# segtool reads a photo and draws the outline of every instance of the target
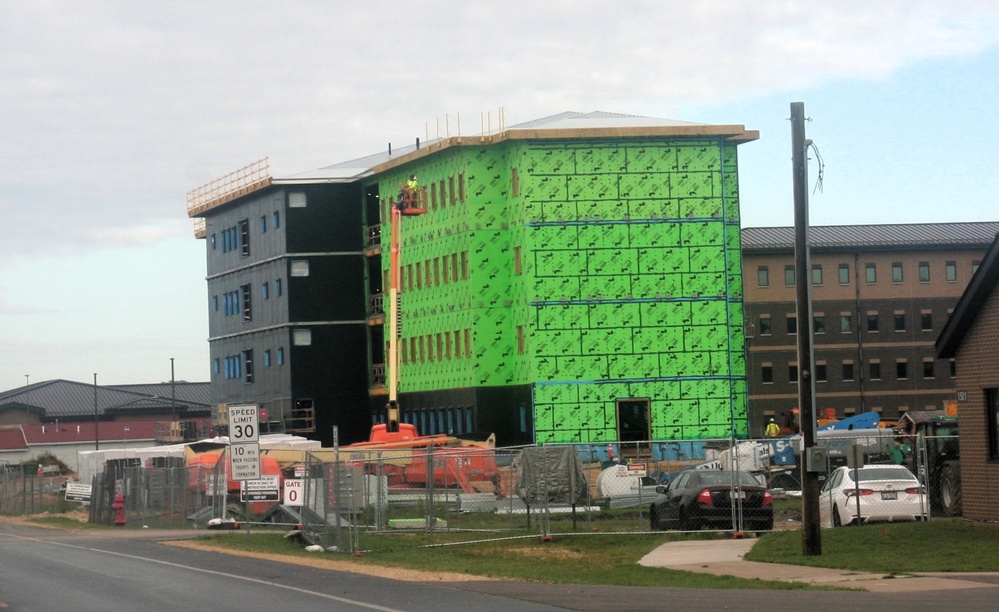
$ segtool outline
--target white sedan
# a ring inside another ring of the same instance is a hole
[[[861,523],[928,520],[929,501],[921,485],[907,468],[897,465],[869,465],[859,468],[839,467],[827,478],[821,490],[819,501],[820,519],[822,527],[829,527]]]

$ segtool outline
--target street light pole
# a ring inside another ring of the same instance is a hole
[[[95,437],[95,450],[99,450],[99,432],[98,409],[98,396],[97,373],[93,373],[94,381],[94,421],[95,429],[94,433]]]
[[[170,358],[171,372],[171,398],[172,418],[172,422],[177,422],[178,417],[177,412],[175,398],[175,386],[174,363],[174,358]]]

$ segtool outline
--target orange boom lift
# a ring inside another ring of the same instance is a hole
[[[344,451],[351,453],[356,460],[372,460],[376,452],[385,462],[383,473],[387,475],[390,486],[405,488],[425,487],[431,484],[441,487],[453,486],[469,493],[494,490],[499,476],[494,454],[495,438],[491,435],[485,440],[470,440],[444,434],[420,435],[414,424],[401,422],[398,398],[401,272],[401,229],[403,216],[418,216],[426,213],[425,194],[415,183],[415,174],[408,183],[400,184],[399,201],[390,203],[391,225],[389,289],[388,301],[390,310],[387,344],[388,364],[388,402],[386,406],[386,422],[373,424],[368,441],[345,446]],[[430,461],[433,465],[431,478]]]

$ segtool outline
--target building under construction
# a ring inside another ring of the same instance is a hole
[[[596,112],[561,114],[475,136],[449,136],[283,178],[271,177],[265,160],[188,193],[189,216],[197,218],[196,236],[206,239],[213,403],[259,403],[270,429],[303,433],[328,442],[336,425],[343,443],[365,439],[373,422],[384,420],[391,387],[397,383],[401,417],[424,433],[494,432],[500,444],[698,439],[745,435],[748,429],[737,146],[759,136],[740,125],[709,125]],[[414,175],[418,214],[393,215]]]

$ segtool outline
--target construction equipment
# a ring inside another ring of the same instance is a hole
[[[894,431],[878,427],[880,416],[875,412],[868,412],[838,420],[827,418],[824,424],[816,427],[816,444],[827,463],[823,471],[829,471],[847,462],[847,449],[858,444],[867,462],[889,462],[891,448],[894,443]],[[800,490],[801,474],[802,441],[799,433],[791,436],[768,442],[770,447],[769,464],[764,471],[769,487],[790,490]]]
[[[944,410],[920,411],[908,411],[898,420],[899,443],[897,461],[909,468],[928,489],[931,505],[945,516],[961,516],[962,510],[961,475],[958,436],[957,402],[946,402]]]
[[[401,183],[400,200],[390,205],[391,215],[390,266],[389,275],[389,332],[387,340],[388,366],[388,397],[385,434],[399,434],[399,412],[398,397],[400,324],[401,260],[401,221],[403,216],[413,216],[425,214],[427,210],[422,200],[422,193],[419,189]],[[369,440],[374,441],[374,436]]]
[[[416,188],[414,175],[409,183],[401,183],[398,202],[391,202],[391,228],[389,284],[389,331],[387,337],[388,370],[387,375],[388,399],[386,407],[386,422],[374,424],[368,441],[342,447],[349,461],[364,462],[370,472],[380,467],[390,487],[408,488],[427,487],[456,487],[468,493],[494,491],[498,480],[498,471],[494,456],[495,439],[493,435],[462,438],[448,435],[420,435],[415,425],[401,422],[401,411],[398,399],[401,292],[401,233],[402,217],[421,215],[427,212],[423,190]]]
[[[750,471],[763,477],[770,489],[801,490],[802,436],[798,433],[780,438],[758,441],[753,440],[739,442],[722,450],[706,461],[685,469],[732,469]],[[890,451],[894,443],[894,431],[878,427],[879,414],[874,411],[838,420],[832,420],[816,428],[816,444],[819,454],[827,464],[810,468],[826,471],[846,463],[848,449],[854,445],[859,445],[866,460],[870,462],[890,462]],[[670,480],[676,474],[666,474]]]

